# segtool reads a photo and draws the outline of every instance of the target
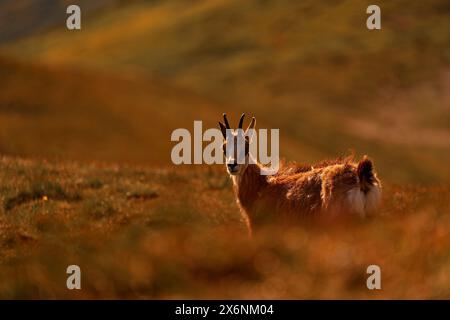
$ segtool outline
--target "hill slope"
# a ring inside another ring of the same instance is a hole
[[[70,65],[65,77],[53,82],[53,88],[39,88],[48,96],[57,95],[60,103],[73,110],[87,110],[84,115],[79,114],[80,126],[67,141],[78,140],[78,144],[65,149],[57,142],[50,154],[71,157],[87,153],[83,150],[98,150],[111,155],[98,157],[93,154],[93,159],[132,160],[147,160],[157,163],[167,163],[171,145],[168,138],[171,130],[180,127],[191,128],[193,119],[206,119],[208,126],[214,126],[223,111],[237,115],[244,111],[257,115],[259,127],[281,128],[281,155],[304,163],[334,157],[354,149],[359,155],[368,154],[375,159],[382,176],[392,181],[431,183],[450,181],[450,168],[441,164],[450,162],[450,114],[449,91],[450,13],[447,1],[437,0],[416,4],[403,1],[382,3],[383,29],[379,32],[370,32],[365,27],[367,2],[347,1],[324,2],[310,1],[280,3],[273,1],[213,1],[157,1],[126,4],[84,20],[82,32],[70,32],[60,26],[50,31],[2,46],[0,50],[8,55],[47,65]],[[86,108],[77,104],[101,105],[107,115],[100,124],[95,140],[107,143],[94,143],[93,149],[83,149],[94,142],[82,138],[83,127],[91,116]],[[11,136],[18,137],[20,130],[14,129],[3,133],[3,151],[27,155],[30,147],[18,142],[12,147]],[[49,142],[60,136],[67,137],[61,121],[58,128],[47,122],[45,128],[55,128],[45,136]],[[111,118],[117,112],[126,119],[136,117],[127,129],[120,128],[120,120]],[[113,141],[125,146],[127,138],[132,150],[118,156]],[[79,102],[70,94],[82,82],[86,91]],[[8,79],[0,79],[2,86],[16,93],[26,89],[15,89]],[[32,127],[36,120],[24,121],[20,118],[15,120],[18,127]],[[147,91],[148,75],[152,86],[173,88]],[[158,116],[151,126],[148,121],[150,109]],[[151,145],[152,155],[142,155],[147,143]],[[119,137],[124,130],[140,132],[133,135]],[[77,80],[63,84],[73,71]],[[185,97],[195,96],[205,108]],[[135,79],[123,86],[122,77]],[[37,142],[42,154],[48,149]],[[6,103],[16,99],[12,93]],[[47,69],[38,76],[45,78]],[[81,67],[85,72],[74,71]],[[38,93],[29,95],[38,98]]]
[[[0,84],[3,89],[0,93],[0,151],[5,154],[84,160],[119,161],[160,165],[171,165],[170,152],[174,144],[170,140],[170,133],[177,128],[192,128],[194,120],[204,120],[204,128],[214,127],[222,112],[231,109],[227,105],[203,98],[186,90],[166,84],[162,80],[149,77],[69,68],[20,63],[3,57],[0,61]],[[394,118],[391,113],[379,112],[379,121],[362,117],[339,117],[345,125],[341,127],[331,126],[337,119],[324,116],[318,118],[316,112],[305,113],[298,124],[299,130],[307,130],[309,135],[297,140],[295,134],[289,127],[292,120],[288,119],[281,125],[281,155],[302,162],[336,156],[354,148],[359,154],[366,153],[375,159],[378,170],[383,178],[392,181],[427,182],[444,182],[450,180],[450,168],[441,164],[450,161],[449,135],[446,126],[446,118],[440,118],[442,128],[433,127],[420,129],[415,126],[418,118],[411,113],[412,108],[422,113],[421,97],[428,96],[428,103],[432,102],[436,111],[428,110],[428,116],[437,118],[448,112],[448,108],[440,104],[447,100],[450,82],[447,77],[442,77],[441,87],[419,86],[415,91],[404,91],[391,100],[398,113]],[[258,127],[276,127],[276,120],[258,116]],[[329,125],[325,131],[308,129],[314,122],[319,129]],[[331,135],[329,129],[344,132],[337,136]],[[423,116],[425,122],[433,120]],[[236,120],[236,114],[231,114],[232,119]]]
[[[0,58],[0,116],[0,153],[9,154],[84,160],[120,161],[171,165],[170,152],[172,145],[170,138],[171,131],[179,127],[191,128],[199,113],[207,125],[212,126],[221,109],[217,105],[188,92],[177,89],[160,81],[145,77],[124,76],[112,73],[97,72],[68,68],[19,63],[13,60]]]

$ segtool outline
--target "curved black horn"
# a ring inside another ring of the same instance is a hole
[[[252,117],[252,118],[251,122],[246,130],[246,133],[250,132],[249,131],[249,130],[253,130],[255,127],[256,121],[255,117]]]
[[[245,113],[243,113],[240,118],[238,128],[241,129],[242,129],[244,117],[245,117]]]
[[[230,126],[227,118],[226,113],[223,113],[223,116],[225,124],[227,129],[230,129]]]

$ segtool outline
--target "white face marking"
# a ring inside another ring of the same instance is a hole
[[[227,168],[228,173],[231,175],[236,175],[242,172],[248,162],[248,155],[246,155],[246,140],[243,131],[238,129],[233,132],[227,130],[227,137],[225,145],[225,161]]]

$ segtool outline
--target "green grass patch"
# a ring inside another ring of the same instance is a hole
[[[77,192],[73,192],[65,190],[60,184],[54,182],[46,181],[41,182],[37,182],[33,183],[27,188],[10,197],[6,197],[3,204],[4,210],[8,211],[14,208],[30,201],[39,200],[45,200],[43,201],[54,200],[67,201],[71,202],[81,200],[81,195]]]

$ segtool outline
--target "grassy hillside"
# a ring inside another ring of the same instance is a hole
[[[281,128],[282,156],[304,162],[333,157],[353,149],[359,154],[369,154],[376,160],[383,177],[392,181],[431,183],[450,181],[450,167],[441,164],[450,162],[450,105],[449,101],[450,13],[448,1],[434,0],[412,5],[409,1],[382,2],[382,31],[368,31],[365,27],[367,1],[309,1],[280,3],[273,1],[177,1],[123,2],[121,7],[84,19],[82,32],[69,32],[62,26],[1,46],[0,52],[25,61],[47,65],[37,71],[28,71],[28,67],[4,71],[11,76],[1,78],[3,107],[11,103],[33,105],[42,99],[53,110],[61,110],[57,118],[36,115],[18,116],[11,122],[11,114],[1,116],[6,120],[1,145],[5,153],[54,155],[71,158],[167,163],[170,147],[169,132],[179,126],[191,128],[191,119],[204,119],[212,127],[222,111],[238,114],[244,111],[257,115],[259,126]],[[48,145],[27,138],[41,131]],[[34,83],[49,83],[35,91]],[[30,135],[18,133],[27,131],[31,127]]]
[[[24,37],[31,36],[50,30],[56,26],[64,26],[66,22],[66,8],[70,3],[64,0],[23,0],[19,1],[11,0],[2,0],[0,3],[0,43],[5,43],[19,39]],[[108,10],[120,4],[120,0],[98,0],[94,1],[84,0],[79,0],[74,3],[82,7],[83,18],[91,17],[100,11]]]
[[[84,69],[17,62],[8,58],[0,58],[0,84],[3,89],[0,93],[0,150],[4,154],[65,159],[115,161],[171,165],[170,150],[174,144],[170,140],[170,134],[176,127],[191,128],[194,120],[204,120],[204,128],[215,127],[222,111],[230,109],[227,104],[214,101],[167,83],[162,79],[142,75],[122,74],[103,71],[92,72]],[[329,130],[345,130],[345,136],[333,136],[327,131],[314,130],[311,137],[315,144],[309,145],[306,138],[297,140],[288,128],[281,127],[281,155],[302,162],[335,156],[354,148],[358,154],[367,153],[374,158],[383,178],[393,181],[446,182],[449,178],[449,167],[441,165],[449,159],[448,132],[446,128],[446,118],[441,118],[448,108],[440,103],[446,102],[450,82],[446,76],[440,80],[440,87],[420,86],[414,91],[402,92],[391,104],[397,111],[395,118],[391,113],[379,112],[388,123],[377,122],[373,123],[360,119],[348,118],[345,126],[338,128],[331,124],[335,119],[324,116],[317,118],[317,113],[305,114],[305,118],[317,119],[322,125],[330,125]],[[442,128],[431,127],[420,131],[416,125],[418,119],[410,110],[423,111],[419,98],[428,97],[427,103],[434,100],[436,110],[426,114],[440,119]],[[274,119],[258,117],[258,127],[273,127]],[[404,135],[399,136],[391,126],[397,126]],[[405,105],[405,100],[414,101],[412,105]],[[236,121],[236,115],[230,115]]]
[[[170,165],[170,151],[173,145],[169,139],[173,128],[184,127],[192,128],[194,119],[199,119],[199,113],[207,126],[213,126],[222,109],[215,104],[188,92],[174,88],[161,81],[145,77],[122,76],[117,74],[97,72],[31,64],[25,64],[5,58],[0,58],[0,128],[0,152],[7,154],[85,160],[119,161]]]
[[[450,222],[449,188],[401,187],[385,183],[383,207],[378,217],[325,226],[305,225],[280,230],[276,226],[263,230],[250,240],[237,212],[230,185],[221,168],[186,170],[168,170],[97,164],[82,165],[72,162],[53,162],[33,161],[16,158],[1,158],[0,163],[0,298],[287,298],[450,298],[450,234],[447,229]],[[382,291],[369,291],[366,287],[366,267],[372,264],[380,265],[382,272]],[[82,291],[66,290],[66,267],[72,264],[80,265],[82,275]]]

